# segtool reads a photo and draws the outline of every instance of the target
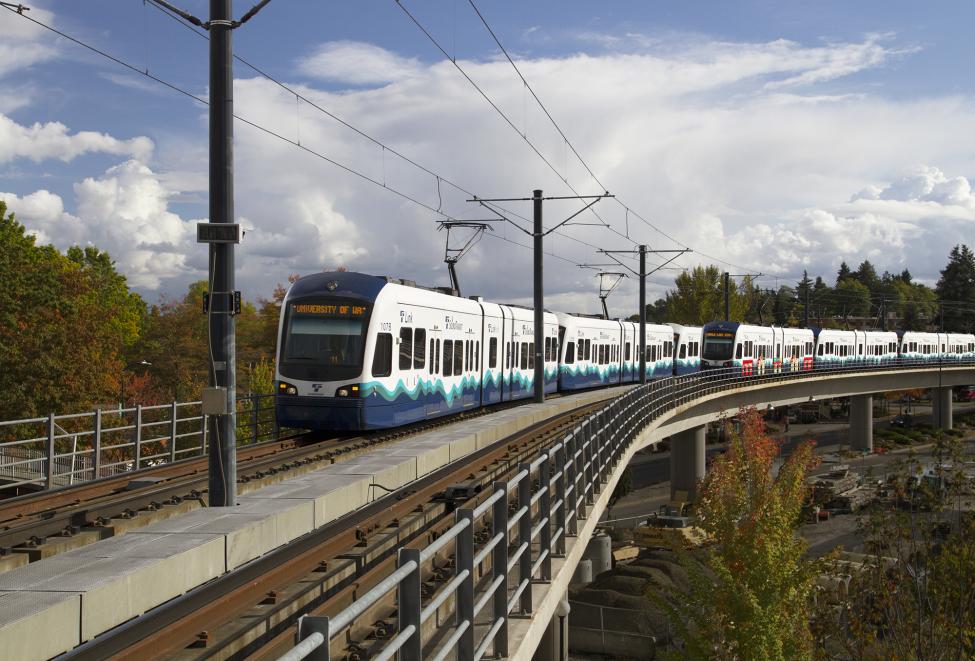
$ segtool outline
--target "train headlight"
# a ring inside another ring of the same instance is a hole
[[[284,394],[293,396],[298,394],[297,388],[293,385],[285,382],[278,382],[278,390],[279,394]]]
[[[349,389],[347,388],[341,388],[337,389],[336,394],[339,397],[348,397],[349,395]]]
[[[358,396],[359,392],[359,385],[354,384],[341,387],[336,390],[336,397],[354,397]]]

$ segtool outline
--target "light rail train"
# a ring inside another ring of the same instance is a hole
[[[420,287],[409,281],[350,272],[312,274],[295,281],[282,303],[276,361],[276,414],[279,426],[336,431],[351,431],[387,428],[533,396],[535,360],[533,311],[527,308],[459,297],[442,290]],[[822,366],[879,364],[896,360],[900,356],[917,360],[975,360],[975,335],[936,333],[852,331],[766,327],[714,321],[702,327],[646,323],[646,372],[649,380],[717,368],[737,368],[743,377],[770,372],[811,370]],[[638,323],[545,311],[542,356],[546,392],[567,391],[639,382]]]

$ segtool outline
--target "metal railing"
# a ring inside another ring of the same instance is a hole
[[[0,422],[0,497],[40,489],[58,488],[202,455],[207,451],[206,417],[201,412],[201,401],[123,408],[102,407],[89,412]],[[237,398],[237,434],[240,445],[278,438],[279,433],[274,414],[274,395],[253,394]]]
[[[630,390],[587,417],[557,441],[541,450],[533,461],[519,465],[516,474],[508,480],[493,483],[493,494],[475,508],[455,510],[455,524],[424,549],[399,549],[396,570],[335,616],[303,616],[298,619],[296,647],[280,658],[284,661],[329,660],[331,642],[355,625],[355,621],[395,590],[398,625],[394,636],[369,658],[414,661],[424,658],[424,644],[436,639],[438,644],[425,651],[427,657],[436,661],[451,657],[464,661],[479,661],[490,649],[495,657],[508,656],[508,631],[511,615],[525,616],[533,613],[532,582],[552,580],[552,558],[565,556],[567,538],[575,535],[610,478],[613,469],[637,437],[649,424],[706,395],[753,385],[827,376],[848,376],[896,369],[929,370],[952,367],[975,367],[975,361],[929,362],[900,360],[881,363],[823,367],[810,370],[772,369],[744,376],[740,368],[716,370],[658,380]],[[420,588],[432,559],[453,555],[454,575],[423,601]],[[436,636],[422,636],[423,624],[436,615],[439,629]],[[486,540],[477,547],[474,539]]]

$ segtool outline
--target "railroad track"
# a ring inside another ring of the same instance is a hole
[[[140,513],[149,513],[171,508],[205,505],[208,491],[208,457],[201,456],[147,468],[74,486],[17,497],[0,502],[0,556],[15,552],[26,553],[32,561],[139,526],[136,520]],[[247,485],[261,485],[325,463],[333,463],[364,453],[377,446],[440,427],[461,423],[475,417],[525,403],[514,402],[487,409],[478,409],[441,419],[355,437],[331,437],[319,432],[306,432],[238,449],[237,480],[242,492],[247,491]]]
[[[293,623],[301,613],[335,612],[351,602],[355,594],[370,588],[394,560],[398,547],[424,547],[453,524],[453,506],[471,506],[490,495],[490,488],[467,496],[517,470],[520,463],[573,426],[580,418],[604,404],[596,402],[544,421],[473,453],[460,465],[448,465],[375,502],[124,624],[73,650],[64,658],[81,659],[141,659],[149,657],[208,658],[240,658],[271,655],[293,644]],[[358,554],[362,561],[338,576],[329,564],[341,563],[339,557],[369,546],[371,539],[383,538],[383,533],[412,520],[409,533],[385,538],[373,554]],[[450,488],[462,482],[470,492],[452,503],[443,502],[443,494]],[[371,629],[363,634],[362,644],[367,646]]]

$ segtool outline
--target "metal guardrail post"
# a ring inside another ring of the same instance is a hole
[[[142,408],[141,404],[136,406],[135,428],[134,449],[134,467],[136,471],[140,468],[141,456],[142,428]]]
[[[591,456],[593,467],[591,478],[592,478],[591,493],[594,503],[595,501],[595,496],[601,492],[602,461],[603,455],[602,451],[603,437],[602,431],[599,424],[599,415],[595,413],[590,421],[590,439],[592,450]]]
[[[257,443],[259,434],[258,427],[259,418],[258,415],[258,407],[259,399],[257,395],[252,393],[250,398],[252,409],[252,443]]]
[[[171,405],[170,437],[170,463],[176,462],[176,458],[177,427],[177,417],[178,413],[177,408],[177,402],[173,401]]]
[[[207,415],[203,413],[201,407],[201,448],[202,454],[207,454]]]
[[[506,481],[494,482],[494,492],[501,491],[504,495],[495,502],[492,507],[492,538],[502,534],[502,539],[497,543],[492,551],[492,570],[495,581],[500,578],[500,582],[493,596],[493,609],[492,624],[501,623],[493,642],[494,655],[505,658],[508,654],[508,623],[507,610],[508,588],[508,505],[507,496],[508,486]]]
[[[569,509],[569,504],[566,498],[567,473],[569,469],[566,459],[566,444],[560,444],[555,450],[555,461],[557,470],[561,473],[556,482],[556,498],[561,503],[556,513],[555,525],[559,531],[555,541],[555,552],[558,556],[563,557],[566,549],[567,522]]]
[[[329,618],[326,616],[312,616],[304,615],[299,618],[295,642],[298,644],[313,634],[318,633],[322,635],[324,639],[323,644],[304,657],[307,661],[330,661],[330,645]]]
[[[541,493],[539,501],[539,520],[546,520],[540,531],[540,542],[541,550],[544,554],[541,567],[541,579],[545,581],[551,581],[552,533],[551,482],[550,467],[551,455],[546,451],[542,451],[541,456],[544,460],[539,467],[539,477]],[[530,590],[526,590],[530,595]]]
[[[582,504],[584,509],[586,505],[592,505],[594,502],[594,476],[596,467],[594,447],[597,442],[592,430],[592,424],[587,420],[583,427],[583,451],[582,455],[584,468],[582,489],[585,497]],[[586,517],[585,511],[583,511],[582,518]]]
[[[53,488],[54,478],[55,433],[55,413],[50,413],[48,417],[47,424],[46,455],[45,487],[49,489]]]
[[[581,481],[577,483],[576,479],[582,472],[581,468],[582,464],[580,448],[580,431],[577,430],[570,435],[568,446],[568,459],[570,465],[568,469],[568,484],[573,486],[570,499],[571,505],[569,526],[566,534],[574,536],[578,534],[578,521],[581,515],[579,506],[577,506],[579,495],[583,493]]]
[[[422,661],[421,602],[421,558],[419,549],[402,548],[398,550],[397,561],[397,568],[402,567],[411,562],[415,563],[415,568],[398,584],[397,593],[398,631],[402,634],[410,625],[414,627],[413,632],[405,642],[398,652],[399,661]]]
[[[101,407],[95,410],[95,424],[93,440],[93,479],[99,479],[101,470],[101,452],[102,430],[103,421]]]
[[[518,468],[519,472],[525,471],[526,475],[518,482],[518,504],[519,510],[525,510],[518,521],[519,527],[519,544],[525,547],[519,558],[519,582],[527,580],[529,584],[522,592],[520,596],[520,606],[522,615],[529,615],[532,611],[531,575],[532,563],[532,541],[531,537],[532,527],[531,498],[532,494],[531,472],[530,463],[521,463]]]
[[[473,659],[475,647],[474,642],[474,615],[475,595],[474,588],[475,584],[474,569],[474,520],[473,509],[467,508],[460,508],[455,513],[455,521],[468,520],[470,524],[459,533],[456,543],[455,573],[459,574],[464,571],[468,572],[467,576],[458,587],[456,595],[456,625],[461,627],[466,620],[467,626],[457,643],[457,659],[464,661],[469,661]]]

